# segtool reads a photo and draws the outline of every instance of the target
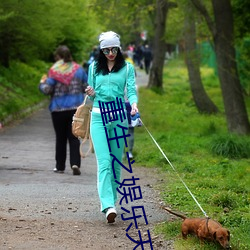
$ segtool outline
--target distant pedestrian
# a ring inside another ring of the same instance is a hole
[[[144,61],[144,65],[146,74],[150,73],[149,72],[150,66],[151,66],[151,62],[153,58],[152,52],[148,45],[146,43],[143,53]]]
[[[137,103],[137,97],[135,85],[135,75],[133,65],[125,62],[124,58],[121,52],[120,41],[120,36],[114,32],[110,31],[101,34],[99,38],[100,46],[100,53],[98,59],[93,63],[89,67],[88,81],[89,85],[86,90],[86,92],[93,100],[93,107],[91,115],[91,121],[90,130],[97,162],[98,171],[97,176],[98,181],[97,184],[101,207],[101,211],[106,214],[106,216],[108,223],[113,223],[117,215],[116,207],[115,206],[118,199],[117,191],[118,185],[117,180],[119,183],[121,176],[121,165],[116,161],[112,164],[113,159],[111,153],[116,157],[118,161],[122,162],[122,158],[124,147],[123,128],[129,127],[127,119],[122,119],[118,112],[118,119],[110,120],[106,123],[103,122],[99,103],[114,103],[115,109],[119,109],[119,105],[116,101],[118,97],[122,102],[121,111],[125,109],[124,91],[127,90],[127,96],[131,106],[131,114],[133,115],[138,112]],[[118,147],[114,139],[108,142],[108,138],[114,138],[115,136],[122,137],[118,139],[120,147]],[[116,174],[116,178],[114,177],[113,170],[113,167]],[[127,75],[127,81],[125,80]]]
[[[56,137],[56,150],[55,155],[56,165],[53,172],[60,173],[64,173],[66,166],[67,146],[67,142],[69,142],[69,149],[70,165],[73,171],[73,175],[79,175],[81,174],[80,170],[81,160],[79,149],[80,143],[78,139],[72,133],[71,127],[72,125],[72,118],[77,108],[84,101],[84,87],[87,82],[87,74],[80,65],[73,61],[70,51],[67,46],[60,46],[56,49],[54,57],[56,61],[49,71],[48,76],[44,76],[41,80],[39,87],[40,91],[45,94],[51,96],[49,108],[51,115]]]
[[[89,66],[92,62],[96,60],[99,54],[99,48],[96,46],[95,45],[90,53],[89,58],[87,62],[88,68]]]
[[[134,61],[137,66],[141,69],[143,69],[143,61],[142,63],[143,55],[143,47],[141,45],[137,45],[139,46],[135,47],[134,54]]]

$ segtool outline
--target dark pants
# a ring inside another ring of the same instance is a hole
[[[56,136],[56,151],[55,155],[56,163],[56,168],[63,171],[66,167],[65,162],[66,164],[67,148],[67,141],[69,141],[70,162],[70,166],[76,165],[80,168],[81,160],[79,149],[80,143],[78,139],[72,133],[72,118],[76,110],[71,110],[69,111],[52,112],[52,120]]]
[[[147,75],[149,72],[151,61],[149,60],[144,60],[145,71]]]
[[[131,135],[128,137],[128,146],[129,152],[133,153],[131,152],[133,152],[134,142],[134,127],[129,127],[128,133]]]

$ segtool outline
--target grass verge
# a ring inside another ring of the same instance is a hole
[[[0,123],[5,125],[12,120],[20,118],[25,115],[23,111],[31,112],[37,104],[40,104],[42,100],[49,99],[42,94],[38,91],[38,85],[42,75],[48,70],[48,65],[40,61],[34,61],[28,65],[17,61],[13,61],[8,69],[0,66]]]
[[[218,221],[231,232],[231,241],[232,249],[243,250],[250,249],[250,240],[249,235],[250,231],[249,196],[250,148],[250,137],[233,135],[227,132],[226,120],[224,113],[222,98],[218,80],[212,69],[203,67],[201,71],[204,86],[211,99],[220,108],[220,113],[216,115],[203,115],[197,112],[189,86],[186,68],[181,60],[173,60],[168,63],[164,70],[164,93],[160,94],[155,91],[140,87],[139,93],[140,99],[139,108],[143,122],[167,156],[174,168],[170,166],[144,128],[140,127],[135,129],[135,143],[134,154],[137,165],[159,169],[164,182],[156,187],[160,190],[163,201],[173,209],[184,213],[189,217],[202,217],[203,214],[182,183],[180,178],[184,181],[208,215],[213,219]],[[175,239],[175,248],[179,250],[183,249],[220,249],[214,243],[208,243],[201,247],[199,241],[194,238],[186,242],[179,238],[181,220],[177,219],[172,222],[161,223],[156,227],[155,232],[163,234],[166,239]],[[249,113],[250,100],[246,100]]]

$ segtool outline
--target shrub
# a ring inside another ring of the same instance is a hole
[[[227,208],[232,209],[236,207],[237,205],[235,199],[234,199],[232,194],[230,194],[227,192],[220,192],[222,193],[215,194],[212,198],[210,202],[212,205],[223,208]]]
[[[238,136],[234,135],[229,135],[223,136],[223,135],[213,139],[211,145],[211,150],[213,154],[217,155],[234,159],[247,158],[249,158],[250,154],[250,150],[249,141],[247,143],[248,138],[242,138]]]

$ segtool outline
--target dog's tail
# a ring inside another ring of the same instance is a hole
[[[184,215],[180,214],[176,212],[174,212],[170,209],[166,207],[162,206],[162,208],[172,214],[185,220],[187,217]]]

